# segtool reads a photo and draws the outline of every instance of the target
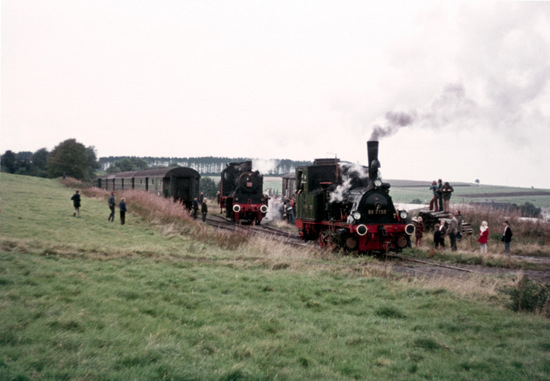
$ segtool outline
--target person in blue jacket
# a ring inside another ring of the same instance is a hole
[[[119,204],[120,214],[121,225],[124,225],[125,223],[125,215],[127,211],[127,207],[125,202],[125,198],[123,197],[120,202]]]

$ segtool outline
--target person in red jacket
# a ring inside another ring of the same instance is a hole
[[[487,254],[487,247],[489,232],[488,224],[486,221],[482,221],[479,232],[479,236],[478,241],[480,244],[480,253],[483,254]]]

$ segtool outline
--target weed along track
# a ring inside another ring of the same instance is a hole
[[[213,215],[206,218],[206,223],[210,226],[223,230],[241,234],[248,234],[270,239],[274,239],[285,244],[287,244],[299,247],[306,247],[308,245],[302,241],[298,235],[268,226],[251,224],[251,225],[236,224],[230,220],[218,215]]]
[[[521,273],[539,281],[550,282],[550,270],[533,270],[482,265],[459,264],[452,264],[430,259],[418,258],[409,255],[388,253],[385,257],[385,261],[381,261],[380,266],[390,265],[392,271],[398,274],[431,277],[461,277],[473,275],[488,275],[492,276],[513,275]],[[223,216],[213,215],[205,219],[208,225],[218,229],[238,234],[253,235],[261,238],[272,239],[287,245],[305,248],[312,248],[312,242],[306,243],[301,240],[298,235],[269,226],[263,225],[248,225],[236,224]],[[549,264],[550,258],[537,258],[536,263]],[[517,256],[513,258],[519,262],[530,259]]]

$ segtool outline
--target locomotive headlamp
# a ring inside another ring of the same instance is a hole
[[[402,219],[406,219],[408,216],[407,212],[403,211],[401,211],[400,214],[400,218]]]
[[[356,231],[359,236],[363,236],[367,234],[368,230],[367,226],[363,224],[362,224],[357,227]]]
[[[361,219],[361,213],[357,211],[352,213],[352,217],[357,221]]]
[[[378,187],[382,186],[382,181],[380,179],[376,179],[374,182],[374,184],[377,188]]]
[[[405,228],[405,230],[406,234],[411,235],[413,235],[415,232],[415,226],[412,224],[408,224]]]
[[[235,205],[233,206],[233,210],[235,213],[239,213],[241,209],[240,205]]]
[[[260,207],[260,211],[263,213],[267,213],[268,209],[269,208],[265,205],[263,205]]]

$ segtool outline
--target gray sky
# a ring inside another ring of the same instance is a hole
[[[381,173],[386,178],[462,181],[501,185],[550,188],[550,84],[550,3],[503,2],[359,1],[313,1],[56,0],[2,0],[1,31],[1,114],[0,151],[35,151],[44,147],[50,150],[69,137],[96,148],[98,156],[223,156],[307,160],[329,156],[367,165],[366,141],[375,133],[380,140]]]

